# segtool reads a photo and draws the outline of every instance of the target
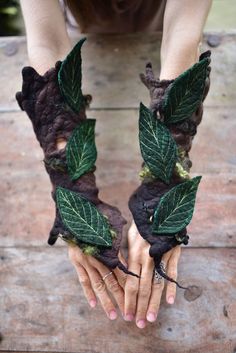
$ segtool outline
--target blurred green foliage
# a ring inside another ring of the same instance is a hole
[[[22,30],[21,29],[21,21],[18,20],[21,16],[19,1],[17,0],[0,0],[0,36],[12,36],[21,34]]]

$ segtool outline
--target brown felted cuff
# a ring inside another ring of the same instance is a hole
[[[161,197],[178,184],[182,183],[184,179],[179,172],[174,169],[169,185],[156,178],[152,178],[147,174],[141,184],[131,196],[129,202],[129,207],[132,213],[136,225],[141,236],[151,245],[150,250],[150,255],[154,260],[156,269],[158,273],[167,279],[173,281],[164,273],[160,264],[163,254],[178,245],[183,244],[187,245],[188,241],[187,229],[185,228],[176,234],[159,234],[158,236],[152,232],[152,219],[154,214],[154,210],[158,207]],[[192,163],[189,157],[189,152],[191,148],[193,139],[197,132],[197,128],[202,119],[203,111],[203,102],[209,90],[210,82],[209,73],[210,75],[210,67],[208,67],[205,83],[204,93],[202,99],[195,112],[189,118],[173,124],[166,124],[177,145],[179,154],[181,157],[181,163],[185,171],[189,173]],[[151,64],[149,62],[146,67],[146,75],[142,74],[140,76],[142,81],[149,90],[151,100],[150,109],[156,118],[163,122],[164,118],[162,110],[162,103],[169,88],[175,80],[163,80],[155,79]],[[199,60],[210,57],[210,52],[206,52],[201,55]]]
[[[122,235],[123,226],[126,222],[117,208],[109,205],[101,201],[98,196],[98,191],[94,173],[95,169],[83,175],[78,179],[74,181],[70,179],[67,168],[65,148],[59,150],[57,147],[57,140],[62,138],[67,142],[72,132],[82,121],[86,120],[86,114],[85,110],[91,100],[91,96],[83,96],[83,103],[79,113],[75,113],[66,103],[60,91],[58,80],[58,72],[62,62],[57,62],[54,68],[49,69],[42,77],[31,67],[24,67],[22,71],[23,80],[22,91],[16,94],[16,98],[21,109],[25,111],[31,120],[35,134],[44,152],[44,161],[46,170],[49,175],[52,185],[52,196],[55,202],[55,193],[56,187],[62,187],[78,193],[96,206],[98,210],[108,217],[111,227],[115,230],[116,235],[111,248],[106,248],[98,247],[98,250],[94,256],[109,268],[113,269],[117,266],[125,272],[129,273],[123,264],[119,261],[118,256]],[[56,217],[48,241],[50,245],[54,244],[60,234],[66,237],[68,231],[62,221],[58,208],[56,206]]]

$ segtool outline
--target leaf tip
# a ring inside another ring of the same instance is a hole
[[[84,43],[87,39],[85,36],[84,38],[80,39],[74,46],[72,49],[65,58],[62,63],[63,63],[70,57],[75,53],[77,53],[77,50],[81,51],[80,50],[81,48]]]
[[[58,206],[59,204],[59,200],[62,195],[64,191],[64,188],[63,188],[59,186],[57,186],[55,192],[56,198],[56,202]]]
[[[141,110],[143,108],[145,107],[145,106],[141,101],[139,106]]]
[[[140,104],[140,108],[139,106],[140,112],[143,111],[150,112],[151,114],[151,112],[147,106],[145,106],[141,101]]]
[[[72,49],[70,53],[67,55],[69,55],[74,52],[77,52],[78,49],[80,53],[80,48],[81,50],[82,46],[87,39],[85,36],[84,38],[80,39],[75,45]]]
[[[56,194],[58,194],[63,191],[63,188],[61,186],[57,186],[56,189]]]
[[[193,178],[192,177],[192,181],[193,181],[198,185],[200,182],[202,178],[202,176],[197,176]]]

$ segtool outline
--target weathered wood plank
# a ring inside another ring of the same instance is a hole
[[[158,75],[160,64],[159,52],[160,46],[160,34],[151,34],[109,35],[88,35],[88,40],[83,49],[83,81],[85,93],[90,93],[94,96],[92,108],[136,108],[141,100],[147,104],[149,103],[148,92],[139,79],[139,73],[143,72],[146,62],[151,61]],[[220,34],[220,40],[221,44],[216,48],[211,48],[212,52],[212,85],[210,93],[207,99],[207,104],[213,106],[235,104],[236,93],[235,79],[234,79],[236,68],[236,52],[235,47],[236,39],[236,35]],[[0,110],[6,110],[19,109],[15,101],[15,92],[21,88],[21,70],[23,66],[28,64],[27,59],[27,54],[25,41],[23,37],[18,37],[14,38],[0,38],[1,87]],[[203,50],[210,49],[206,43],[207,34],[203,43]]]
[[[50,196],[50,184],[44,169],[42,160],[43,156],[40,148],[34,136],[30,122],[23,112],[0,114],[0,124],[2,139],[0,155],[2,180],[0,191],[3,207],[1,207],[1,223],[0,227],[2,236],[1,244],[6,246],[33,245],[46,245],[47,236],[51,226],[54,214],[53,203]],[[198,196],[195,216],[189,230],[192,235],[191,246],[236,246],[236,181],[235,174],[236,168],[234,134],[236,123],[233,114],[233,110],[228,108],[226,120],[224,110],[208,108],[193,147],[192,159],[194,164],[193,173],[203,175]],[[127,219],[131,220],[127,205],[129,196],[139,183],[138,173],[141,162],[137,137],[137,125],[138,113],[135,109],[130,111],[103,111],[91,112],[90,116],[97,119],[97,143],[99,152],[96,175],[103,199],[118,206],[122,211]]]
[[[184,353],[201,353],[218,352],[233,353],[236,346],[236,281],[235,277],[236,265],[235,259],[236,249],[185,249],[180,263],[179,280],[185,285],[194,285],[200,288],[201,294],[198,298],[188,297],[184,291],[178,290],[177,303],[173,306],[162,303],[157,324],[150,325],[142,332],[132,323],[126,323],[120,318],[115,322],[110,322],[104,315],[100,307],[93,310],[88,308],[74,272],[67,258],[66,249],[62,248],[1,248],[1,270],[0,274],[1,308],[1,325],[2,341],[0,345],[1,350],[80,352],[95,353],[112,352],[129,353],[133,352]]]
[[[209,109],[205,107],[203,119],[193,143],[193,147],[191,151],[191,157],[194,163],[192,171],[200,173],[212,173],[216,174],[221,172],[225,173],[235,173],[236,163],[236,149],[234,141],[236,128],[235,113],[236,109],[228,107],[226,108],[222,107],[222,108]]]

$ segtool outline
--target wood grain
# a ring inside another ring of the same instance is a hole
[[[89,93],[93,95],[93,99],[92,108],[96,109],[109,108],[137,108],[141,100],[146,104],[149,104],[148,91],[140,81],[139,74],[144,71],[147,62],[152,62],[157,76],[160,69],[160,59],[159,55],[161,34],[155,33],[147,35],[139,33],[140,34],[120,35],[85,35],[88,39],[84,45],[82,54],[83,58],[83,85],[84,93]],[[236,89],[235,77],[236,67],[236,56],[235,45],[236,35],[230,34],[221,34],[221,44],[215,48],[210,48],[207,44],[207,34],[205,37],[202,50],[212,49],[212,83],[211,90],[206,102],[209,106],[216,105],[225,105],[233,104],[235,107]],[[21,71],[24,65],[28,65],[26,43],[24,37],[16,37],[14,38],[1,38],[0,45],[1,87],[0,106],[0,110],[19,110],[14,97],[17,90],[21,89]],[[78,38],[74,38],[75,43],[80,37],[79,35]]]
[[[236,90],[235,77],[236,67],[235,34],[220,34],[219,46],[212,49],[212,85],[206,104],[204,118],[194,142],[190,157],[193,161],[193,175],[204,175],[199,190],[194,218],[188,229],[191,236],[190,246],[183,249],[179,271],[179,281],[186,286],[192,286],[192,291],[178,290],[177,303],[170,307],[163,300],[157,322],[141,332],[133,323],[125,323],[121,317],[115,322],[110,322],[99,307],[93,311],[87,305],[74,271],[67,258],[66,244],[60,242],[51,248],[46,243],[54,215],[53,203],[50,197],[50,184],[42,163],[43,155],[33,133],[32,126],[25,113],[20,112],[15,100],[15,92],[21,88],[21,68],[28,63],[25,38],[0,38],[1,93],[0,98],[0,129],[1,133],[0,166],[1,179],[0,188],[0,233],[1,237],[0,260],[0,352],[24,352],[131,353],[236,353],[236,347],[236,197],[236,160],[235,133],[236,125],[235,114]],[[138,174],[141,161],[137,137],[138,106],[140,101],[149,104],[148,92],[137,77],[144,69],[146,62],[152,61],[157,76],[160,66],[160,34],[134,34],[122,36],[118,35],[89,35],[83,50],[83,86],[85,93],[91,93],[94,97],[88,116],[97,119],[96,137],[99,154],[96,174],[101,196],[104,200],[118,206],[130,223],[131,218],[127,205],[128,197],[139,183]],[[205,34],[202,50],[209,49]]]
[[[140,331],[133,323],[125,323],[121,317],[115,322],[110,322],[102,312],[101,308],[89,309],[77,280],[75,272],[67,259],[66,248],[37,248],[1,248],[1,261],[0,286],[4,289],[1,295],[1,333],[3,338],[0,346],[1,350],[44,351],[77,352],[97,353],[132,352],[164,353],[202,352],[200,353],[218,352],[224,348],[224,353],[233,353],[233,349],[236,345],[236,333],[235,329],[236,319],[236,280],[235,276],[236,266],[235,259],[236,249],[185,249],[181,258],[179,273],[179,281],[185,285],[198,286],[203,293],[193,301],[186,300],[184,290],[178,290],[177,303],[173,306],[168,305],[163,301],[157,323],[149,325],[144,331]]]

